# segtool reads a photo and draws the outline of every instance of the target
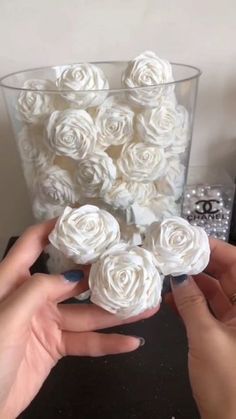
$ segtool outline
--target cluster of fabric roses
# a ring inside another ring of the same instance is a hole
[[[109,83],[102,69],[93,64],[87,63],[64,67],[55,81],[36,79],[26,81],[18,98],[16,106],[18,117],[24,124],[18,136],[18,144],[28,185],[32,195],[34,216],[39,220],[51,218],[61,214],[66,205],[77,207],[86,203],[98,205],[113,212],[120,224],[122,236],[130,244],[140,244],[147,227],[150,223],[179,212],[178,201],[182,193],[185,176],[184,153],[187,149],[189,140],[189,121],[187,109],[177,103],[171,64],[165,60],[161,59],[153,52],[147,51],[129,62],[121,77],[122,90],[109,90]]]
[[[91,295],[91,301],[108,311],[121,317],[126,318],[136,315],[150,308],[157,307],[160,303],[163,280],[165,275],[198,274],[206,267],[209,261],[210,249],[207,235],[202,228],[190,225],[187,221],[177,216],[165,219],[161,222],[156,222],[149,226],[146,233],[146,237],[142,247],[127,244],[122,239],[119,225],[115,218],[107,211],[91,205],[86,205],[76,209],[66,207],[49,236],[50,244],[61,253],[61,257],[65,257],[77,264],[92,264],[90,271],[89,284]]]

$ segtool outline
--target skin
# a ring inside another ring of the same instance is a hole
[[[133,351],[140,347],[141,340],[137,337],[115,334],[107,334],[97,333],[96,330],[102,329],[125,323],[137,321],[153,315],[159,308],[150,310],[126,321],[122,321],[113,315],[94,305],[74,305],[68,304],[58,305],[59,302],[76,295],[88,289],[88,276],[89,268],[84,269],[85,279],[78,283],[70,283],[61,275],[52,275],[38,274],[31,276],[29,269],[48,243],[48,235],[55,225],[55,219],[29,228],[16,243],[0,266],[0,409],[0,417],[6,419],[12,419],[19,415],[28,405],[37,393],[51,370],[63,356],[71,355],[84,356],[99,356]]]
[[[230,298],[236,291],[236,248],[221,241],[210,239],[211,253],[210,262],[205,272],[193,278],[189,277],[179,285],[172,281],[172,288],[175,305],[186,327],[189,348],[188,361],[189,373],[193,394],[203,419],[232,419],[236,417],[236,306],[230,302]]]
[[[70,283],[61,275],[30,275],[29,269],[47,244],[47,238],[56,221],[50,221],[28,229],[11,250],[0,266],[0,418],[13,419],[27,406],[37,393],[48,375],[59,359],[66,355],[97,356],[133,351],[139,347],[141,341],[136,337],[113,334],[107,335],[95,331],[122,323],[115,316],[93,305],[86,306],[58,305],[60,301],[86,291],[88,270],[85,270],[85,279],[79,283]],[[215,240],[211,240],[211,259],[206,272],[194,278],[189,277],[179,285],[172,280],[172,295],[167,297],[175,306],[183,320],[186,327],[189,345],[188,366],[193,393],[203,419],[235,419],[236,404],[236,305],[231,305],[230,298],[236,291],[236,249],[228,244]],[[157,308],[125,322],[137,321],[155,314]]]

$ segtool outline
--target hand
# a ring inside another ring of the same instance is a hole
[[[0,417],[6,419],[15,418],[27,406],[37,393],[50,371],[61,357],[68,355],[104,356],[102,355],[128,352],[137,349],[143,341],[136,337],[113,334],[97,333],[93,330],[102,329],[120,324],[122,320],[94,305],[84,305],[58,304],[59,302],[76,295],[88,289],[86,278],[80,282],[70,282],[62,275],[52,275],[38,274],[31,276],[29,269],[48,243],[48,235],[54,226],[55,221],[50,221],[29,228],[26,232],[17,242],[0,265],[0,413]],[[157,308],[121,323],[126,323],[139,320],[150,316],[156,312]],[[88,268],[85,268],[85,278],[88,273]]]
[[[211,259],[205,273],[196,276],[194,280],[190,277],[179,283],[172,279],[172,287],[175,303],[186,327],[189,346],[188,362],[190,379],[194,397],[203,419],[232,419],[236,417],[236,306],[230,302],[230,298],[236,291],[236,248],[226,243],[211,238]]]

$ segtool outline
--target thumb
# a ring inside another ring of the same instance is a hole
[[[199,332],[199,330],[212,328],[213,324],[215,323],[215,319],[210,312],[208,308],[206,300],[203,294],[196,284],[192,277],[186,275],[182,275],[178,277],[172,277],[171,281],[171,285],[174,298],[179,313],[183,320],[187,330],[188,334],[193,332],[194,333]]]
[[[69,271],[60,275],[50,275],[37,273],[31,277],[6,299],[5,299],[1,305],[1,311],[7,321],[17,322],[18,325],[26,322],[31,319],[35,312],[45,304],[50,302],[53,303],[57,303],[86,291],[88,288],[88,282],[83,271],[78,270],[76,271]]]

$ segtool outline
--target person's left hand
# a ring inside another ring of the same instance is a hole
[[[31,276],[29,269],[48,243],[48,235],[54,226],[56,220],[43,223],[29,228],[16,243],[0,265],[0,417],[6,419],[13,419],[24,410],[37,393],[46,378],[59,359],[66,355],[97,356],[127,352],[137,349],[143,342],[141,338],[116,334],[101,334],[93,331],[121,324],[120,320],[113,315],[94,305],[58,304],[62,301],[79,294],[88,289],[87,277],[89,268],[84,269],[85,277],[81,282],[70,282],[62,275],[56,275],[36,274]],[[159,308],[147,311],[140,316],[121,322],[126,323],[136,321],[153,315]]]

